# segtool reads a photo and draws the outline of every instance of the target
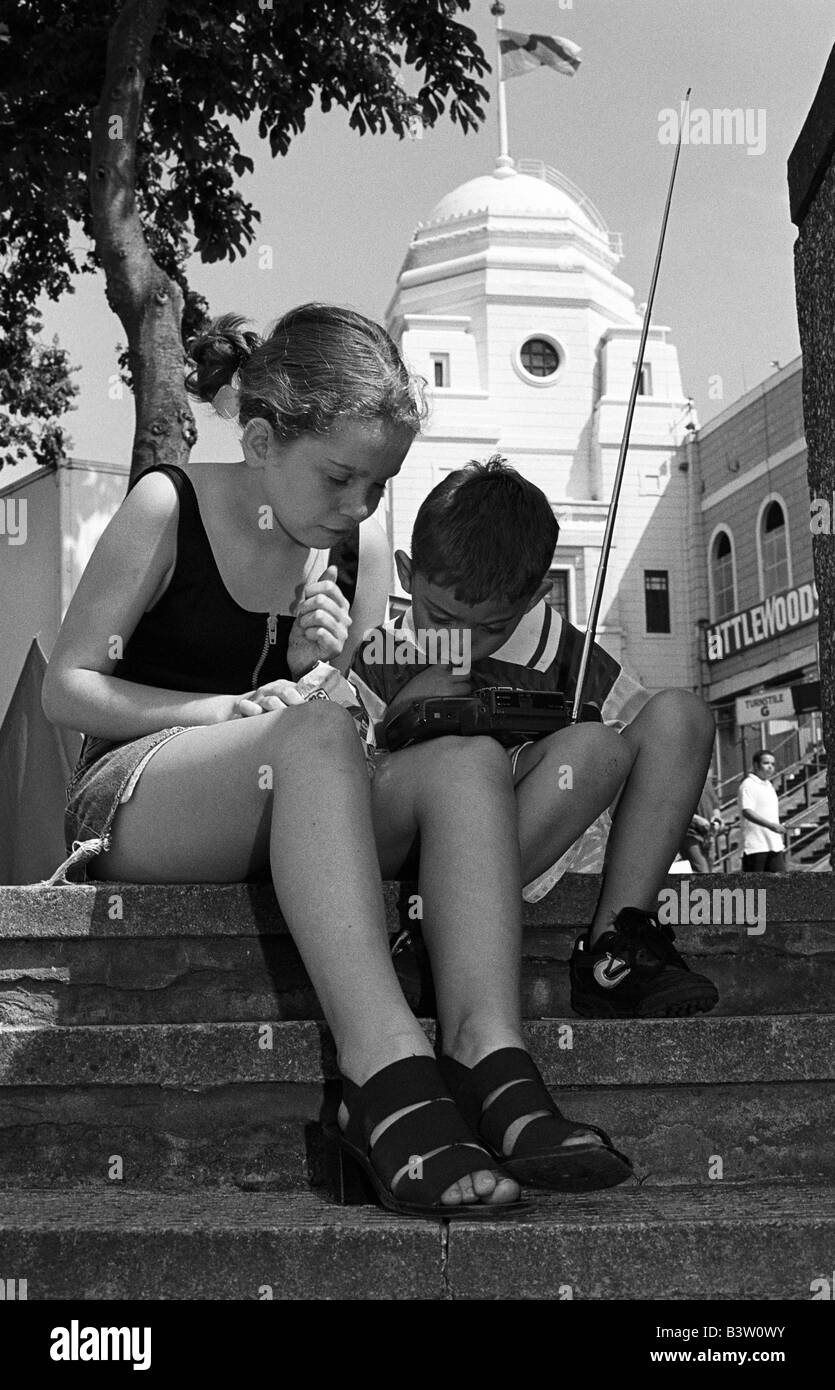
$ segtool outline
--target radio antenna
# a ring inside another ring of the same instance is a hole
[[[661,260],[682,142],[682,133],[685,121],[689,115],[689,101],[692,88],[688,88],[682,108],[676,148],[663,216],[661,230],[645,312],[625,424],[603,539],[601,554],[589,611],[588,620],[578,673],[571,719],[576,722],[579,718],[583,702],[583,693],[596,633],[613,534],[637,397]]]

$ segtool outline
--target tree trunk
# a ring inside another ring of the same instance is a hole
[[[829,524],[823,532],[813,532],[812,541],[815,575],[819,598],[819,644],[823,740],[827,755],[830,826],[830,867],[835,863],[835,641],[835,373],[835,51],[833,47],[819,90],[788,163],[791,216],[800,231],[794,249],[796,294],[803,365],[804,427],[808,453],[808,474],[811,499],[826,500]]]
[[[144,93],[153,38],[163,20],[167,0],[126,0],[110,33],[101,99],[93,114],[90,174],[90,189],[95,245],[105,271],[107,301],[125,328],[135,395],[136,421],[130,473],[131,481],[155,463],[185,463],[198,434],[185,389],[181,332],[183,298],[179,287],[160,269],[149,251],[136,206],[135,189],[136,144],[141,125]]]

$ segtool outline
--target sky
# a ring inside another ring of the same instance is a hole
[[[561,35],[582,46],[582,66],[572,79],[542,68],[506,83],[510,156],[542,160],[575,181],[598,207],[612,231],[623,233],[624,256],[617,273],[635,289],[637,304],[647,295],[674,150],[659,139],[663,110],[678,109],[688,86],[692,86],[691,111],[741,107],[749,112],[749,145],[687,144],[682,154],[652,321],[669,326],[678,351],[685,391],[694,397],[702,424],[769,375],[773,359],[784,365],[799,353],[793,277],[794,228],[790,219],[785,165],[814,97],[835,37],[833,0],[506,0],[505,28]],[[494,75],[486,80],[493,96],[481,129],[466,136],[446,119],[418,140],[356,134],[348,128],[346,112],[313,112],[285,158],[273,159],[252,126],[242,132],[242,144],[257,166],[240,186],[262,214],[253,248],[244,260],[207,267],[195,259],[189,269],[192,286],[207,296],[213,313],[239,311],[263,328],[291,306],[312,299],[335,300],[382,321],[413,231],[443,195],[462,182],[493,169],[498,145]],[[129,463],[133,426],[132,398],[111,399],[117,352],[125,332],[105,302],[103,276],[85,276],[59,304],[44,302],[44,336],[56,333],[80,369],[78,408],[67,419],[74,457]],[[239,458],[235,425],[220,421],[208,407],[197,406],[199,437],[194,459]],[[488,0],[475,0],[462,21],[475,29],[491,63],[495,57],[495,31]],[[260,268],[259,247],[271,247],[272,269]]]

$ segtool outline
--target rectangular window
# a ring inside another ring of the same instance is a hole
[[[566,621],[570,621],[570,588],[569,569],[562,568],[551,570],[548,577],[551,582],[551,590],[546,596],[546,602],[560,613]]]
[[[670,633],[669,580],[668,571],[654,570],[646,570],[644,574],[646,625],[646,633]]]
[[[651,364],[645,362],[642,365],[639,379],[638,396],[652,396],[652,371]],[[637,364],[633,362],[633,369]]]
[[[433,384],[435,388],[445,388],[450,386],[449,354],[431,354],[431,358],[433,379]]]

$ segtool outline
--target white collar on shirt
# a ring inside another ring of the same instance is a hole
[[[552,608],[543,599],[525,615],[500,649],[493,653],[491,659],[530,668],[533,664],[533,658],[539,647],[550,615],[550,627],[547,640],[534,668],[541,671],[547,670],[555,658],[562,630],[563,618],[557,610]],[[406,610],[399,632],[419,651],[423,650],[414,626],[413,611],[411,606]]]

